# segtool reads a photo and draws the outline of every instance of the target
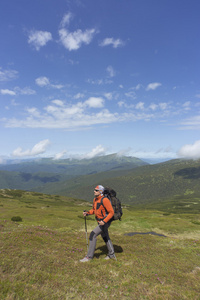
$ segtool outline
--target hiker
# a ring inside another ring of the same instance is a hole
[[[93,208],[87,212],[85,210],[83,213],[84,218],[85,216],[95,214],[96,219],[98,223],[98,226],[90,233],[89,240],[90,241],[87,256],[80,260],[80,262],[87,262],[93,259],[94,254],[96,246],[97,236],[100,234],[106,244],[108,251],[108,255],[104,258],[107,259],[112,259],[112,258],[116,259],[113,246],[109,236],[108,229],[111,224],[113,216],[114,216],[114,211],[110,201],[106,196],[105,198],[103,195],[104,189],[103,185],[99,185],[94,189],[94,193]],[[102,197],[104,197],[103,199],[103,205],[101,205],[101,201]]]

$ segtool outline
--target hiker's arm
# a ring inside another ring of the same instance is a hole
[[[107,223],[114,215],[114,211],[110,201],[108,198],[104,198],[103,200],[103,204],[106,209],[108,213],[108,214],[103,221],[105,223]]]
[[[83,214],[85,216],[94,214],[94,209],[92,209],[88,211],[84,211]]]

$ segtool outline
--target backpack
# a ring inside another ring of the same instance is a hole
[[[103,193],[104,197],[102,197],[101,201],[101,205],[103,205],[103,200],[105,197],[109,199],[112,205],[114,211],[114,215],[112,220],[119,220],[121,221],[122,214],[123,214],[121,205],[121,201],[116,197],[116,192],[112,189],[108,187],[106,187]]]

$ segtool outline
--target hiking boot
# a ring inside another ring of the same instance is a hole
[[[86,256],[85,258],[84,256],[84,258],[79,261],[81,262],[87,262],[91,260],[91,259]]]
[[[107,256],[104,258],[106,260],[113,259],[117,260],[115,254],[113,257]]]
[[[107,256],[103,259],[107,260],[112,259],[108,256]]]

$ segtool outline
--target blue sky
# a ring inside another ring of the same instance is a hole
[[[9,158],[50,157],[56,158],[77,157],[90,157],[112,153],[116,153],[144,158],[175,158],[179,157],[200,158],[200,20],[199,16],[200,4],[199,0],[103,0],[99,1],[93,0],[58,0],[0,0],[0,36],[1,40],[0,53],[0,134],[1,140],[0,163]]]

